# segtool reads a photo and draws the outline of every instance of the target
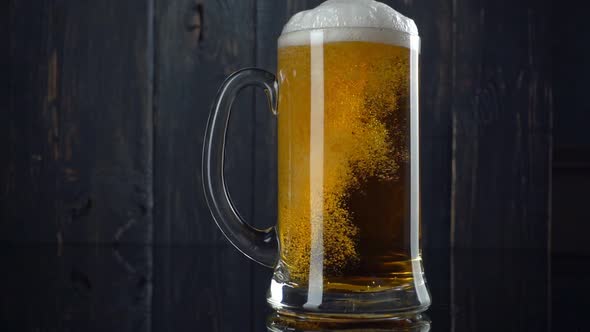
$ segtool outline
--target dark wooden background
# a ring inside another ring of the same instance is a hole
[[[210,106],[219,85],[228,74],[243,67],[254,66],[276,71],[276,40],[290,15],[321,3],[309,0],[168,0],[98,1],[50,0],[28,1],[8,0],[1,32],[8,42],[3,54],[7,87],[2,90],[0,124],[0,243],[7,245],[75,245],[142,246],[142,253],[124,257],[133,272],[120,280],[134,289],[126,295],[131,302],[148,297],[157,305],[150,310],[170,310],[179,304],[197,312],[199,303],[192,301],[205,279],[189,278],[191,264],[203,264],[200,268],[232,269],[218,283],[228,285],[227,292],[242,292],[245,303],[260,304],[271,272],[248,261],[227,243],[210,218],[201,189],[201,146]],[[550,0],[495,1],[485,0],[384,1],[416,21],[422,40],[420,96],[421,116],[422,199],[426,266],[435,297],[447,299],[459,308],[485,307],[488,299],[473,299],[469,277],[454,272],[454,264],[471,264],[468,258],[453,263],[448,252],[454,248],[521,248],[539,250],[539,274],[548,279],[551,230],[552,122],[554,99],[553,63],[564,49],[554,46],[561,35],[552,30],[553,4]],[[246,89],[239,98],[231,120],[226,172],[231,193],[241,213],[255,226],[273,225],[276,215],[276,126],[262,92]],[[154,245],[206,247],[213,257],[179,266],[170,265],[170,251],[154,251]],[[537,294],[539,300],[529,306],[548,311],[549,291],[542,281],[522,284],[526,291]],[[224,303],[222,294],[217,305],[234,314],[244,309],[241,303]],[[163,319],[154,322],[154,326],[172,330],[186,323]],[[237,330],[244,327],[238,318],[222,329]],[[486,264],[475,262],[473,273],[481,273]],[[497,263],[519,267],[512,257]],[[433,317],[433,321],[450,321],[452,317]],[[489,294],[493,299],[512,295]],[[501,270],[496,278],[509,278]],[[144,315],[142,303],[136,314]],[[514,301],[526,301],[515,294]],[[459,282],[469,287],[455,287]]]
[[[273,71],[276,66],[276,40],[285,21],[295,12],[317,5],[321,1],[271,1],[257,0],[225,1],[164,0],[108,1],[92,4],[63,0],[9,1],[8,40],[8,87],[5,91],[2,131],[1,195],[2,241],[16,243],[226,244],[210,219],[201,191],[200,162],[204,128],[214,94],[225,76],[242,67],[257,66]],[[417,21],[422,38],[421,87],[424,229],[425,247],[546,247],[548,243],[552,107],[550,1],[435,1],[387,1],[393,6]],[[230,124],[227,170],[230,188],[241,212],[257,226],[275,222],[275,123],[260,92],[249,90],[242,95]]]

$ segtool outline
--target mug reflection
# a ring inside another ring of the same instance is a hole
[[[430,331],[430,321],[426,316],[422,314],[401,316],[396,318],[376,321],[351,321],[331,320],[313,321],[298,317],[288,315],[284,315],[274,312],[267,317],[267,332],[313,332],[346,331],[350,332],[354,331],[373,332],[426,332]]]

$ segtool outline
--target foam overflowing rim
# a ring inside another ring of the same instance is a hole
[[[309,45],[311,41],[311,35],[319,33],[323,35],[323,43],[342,42],[368,42],[386,44],[404,47],[419,51],[420,47],[420,37],[417,35],[401,31],[383,28],[365,27],[331,27],[329,28],[315,28],[298,30],[281,34],[278,40],[278,47],[299,46]]]
[[[374,0],[327,0],[315,8],[299,12],[292,16],[284,27],[282,32],[286,34],[291,32],[314,29],[331,28],[378,28],[391,30],[418,36],[418,30],[414,21],[385,4]]]

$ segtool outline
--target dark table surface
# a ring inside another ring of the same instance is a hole
[[[265,303],[265,290],[271,271],[247,261],[233,248],[226,245],[173,247],[127,246],[49,246],[4,246],[1,251],[2,271],[0,275],[0,331],[266,331],[270,323],[277,330],[291,322],[278,321]],[[586,323],[585,314],[590,307],[590,256],[549,256],[546,250],[498,250],[434,249],[424,251],[426,273],[434,303],[422,319],[417,321],[400,321],[378,326],[295,326],[303,330],[414,331],[590,331],[590,324]],[[253,284],[242,281],[245,274],[255,276]]]

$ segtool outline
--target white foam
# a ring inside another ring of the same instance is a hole
[[[296,31],[313,29],[334,28],[342,27],[353,28],[373,28],[393,30],[413,35],[418,35],[418,30],[416,25],[413,20],[404,16],[390,7],[382,3],[372,0],[327,0],[317,7],[313,9],[300,12],[294,15],[284,27],[282,33],[284,34]]]
[[[404,16],[385,4],[372,0],[328,0],[313,9],[300,12],[294,15],[285,26],[279,39],[279,47],[295,45],[304,45],[309,43],[309,30],[324,29],[324,42],[349,41],[361,41],[385,43],[403,46],[414,49],[419,49],[418,29],[413,20]]]

